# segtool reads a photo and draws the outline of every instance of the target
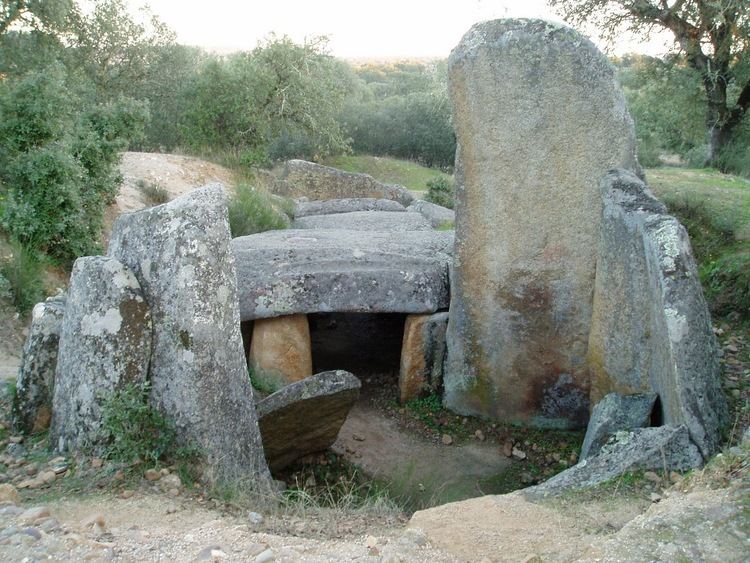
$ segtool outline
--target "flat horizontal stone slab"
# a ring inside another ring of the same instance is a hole
[[[256,406],[266,459],[272,471],[282,469],[305,455],[327,449],[333,444],[351,408],[358,399],[361,383],[354,375],[341,369],[317,374],[287,386],[262,400]]]
[[[236,259],[241,317],[243,321],[301,313],[338,312],[410,313],[431,313],[447,308],[450,299],[448,269],[452,259],[453,233],[436,231],[378,232],[361,232],[345,230],[281,230],[261,233],[237,238],[232,241],[232,249]]]
[[[297,202],[294,215],[297,218],[318,215],[325,215],[363,211],[378,211],[403,212],[407,209],[398,202],[388,199],[366,198],[344,198],[330,200]]]
[[[416,200],[408,206],[407,211],[419,213],[435,227],[449,226],[452,228],[455,222],[455,212],[451,209],[423,200]]]
[[[432,224],[420,214],[411,212],[371,211],[354,212],[311,216],[296,218],[291,228],[302,229],[342,229],[358,231],[383,231],[396,232],[432,230]]]

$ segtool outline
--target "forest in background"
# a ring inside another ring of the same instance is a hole
[[[122,150],[185,153],[200,156],[246,171],[292,158],[315,160],[350,153],[398,157],[451,173],[455,150],[444,60],[353,64],[330,56],[324,36],[298,44],[284,36],[270,36],[251,51],[222,55],[178,44],[172,31],[147,10],[134,18],[121,0],[95,0],[90,11],[82,12],[73,0],[1,1],[0,6],[0,226],[15,252],[15,272],[3,267],[3,277],[17,279],[25,263],[33,265],[43,258],[67,268],[77,256],[97,253],[104,210],[116,195],[120,181],[117,167]],[[701,167],[706,159],[706,95],[699,75],[678,54],[662,59],[633,55],[613,59],[636,125],[640,162],[647,167],[659,166],[666,160]],[[750,119],[745,116],[718,160],[720,170],[750,177]],[[737,71],[750,73],[742,64]]]

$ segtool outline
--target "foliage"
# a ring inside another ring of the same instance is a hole
[[[448,168],[453,165],[455,157],[455,137],[452,127],[444,65],[427,65],[420,63],[400,63],[395,65],[370,65],[355,69],[361,80],[340,115],[340,120],[352,139],[352,146],[355,151],[377,155],[386,155],[413,160],[429,166]]]
[[[590,24],[599,34],[612,42],[625,31],[642,36],[657,28],[672,34],[676,46],[684,55],[687,65],[698,73],[704,93],[704,104],[707,128],[708,151],[706,164],[720,165],[719,155],[731,140],[736,129],[744,122],[750,103],[750,4],[745,0],[645,0],[634,2],[630,0],[550,0],[550,4],[565,16],[566,20],[578,25]]]
[[[13,241],[10,246],[11,254],[0,262],[0,298],[7,295],[14,306],[22,315],[26,314],[39,302],[44,298],[43,263],[36,252],[24,246],[17,242]]]
[[[265,153],[273,158],[288,158],[294,156],[314,158],[347,149],[347,142],[335,117],[342,101],[349,88],[347,68],[325,53],[326,38],[316,38],[301,45],[294,44],[289,38],[272,36],[268,41],[251,52],[239,53],[226,58],[211,58],[201,67],[188,90],[181,130],[184,144],[195,150],[230,148],[241,153]]]
[[[0,83],[0,181],[6,197],[0,217],[0,224],[15,238],[26,246],[46,252],[55,257],[66,260],[95,252],[105,205],[113,200],[120,182],[117,166],[120,152],[127,146],[128,139],[138,135],[147,119],[147,112],[144,106],[132,100],[122,98],[113,103],[88,105],[69,82],[64,68],[60,64]]]
[[[151,464],[157,462],[173,447],[175,438],[175,429],[169,420],[148,405],[148,399],[150,387],[148,383],[136,384],[130,383],[105,398],[102,408],[102,426],[103,438],[107,441],[106,458],[129,463],[138,459]]]
[[[286,228],[287,224],[284,214],[274,207],[268,194],[252,187],[246,183],[240,183],[237,187],[236,191],[229,203],[228,216],[232,238],[272,230]]]
[[[444,177],[437,177],[427,182],[428,191],[425,199],[438,205],[452,209],[454,206],[454,202],[453,183]]]

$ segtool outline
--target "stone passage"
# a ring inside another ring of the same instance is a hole
[[[457,138],[455,274],[452,279],[445,394],[446,405],[457,411],[541,426],[578,427],[586,424],[589,408],[588,339],[602,208],[600,180],[610,168],[637,169],[633,124],[611,65],[592,43],[570,29],[537,20],[503,20],[475,24],[452,53],[449,62],[449,83]]]

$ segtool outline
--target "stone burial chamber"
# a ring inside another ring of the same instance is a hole
[[[238,268],[240,311],[250,340],[249,361],[256,379],[271,390],[299,381],[318,371],[345,369],[360,377],[380,371],[398,373],[399,394],[402,402],[436,389],[441,385],[447,315],[443,312],[438,322],[431,321],[436,312],[447,310],[449,302],[449,271],[453,242],[453,233],[433,231],[422,215],[393,211],[393,215],[420,217],[420,230],[355,230],[316,228],[267,232],[233,239],[232,244]],[[351,212],[308,217],[341,217]],[[373,210],[360,212],[376,216],[381,212]]]

